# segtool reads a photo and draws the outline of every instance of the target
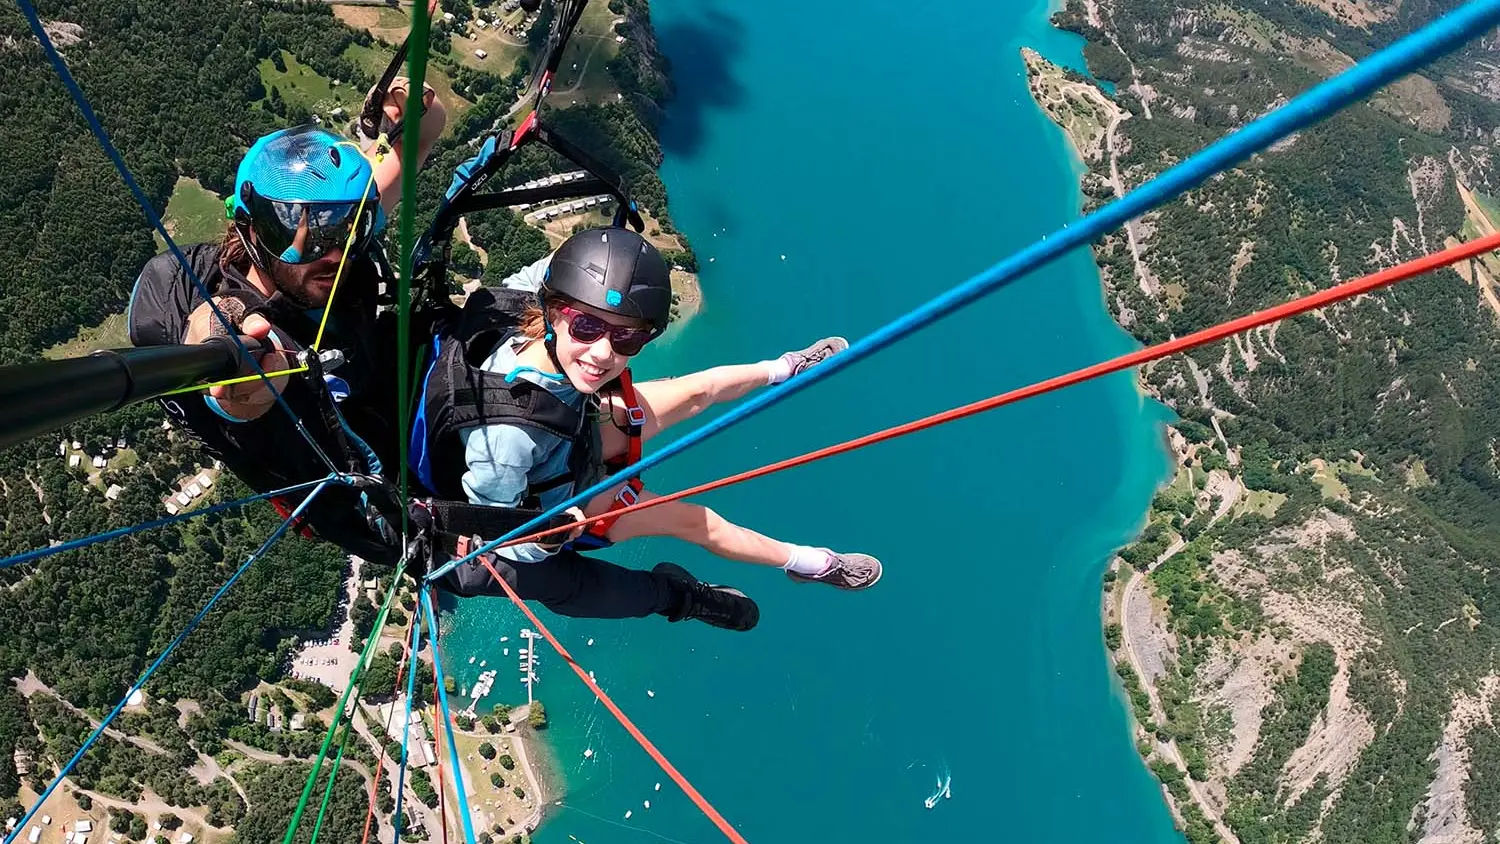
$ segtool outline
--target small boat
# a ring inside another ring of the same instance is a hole
[[[474,664],[476,657],[472,656],[468,659],[468,664]]]
[[[928,809],[933,809],[940,800],[951,796],[950,790],[951,776],[945,775],[945,778],[938,778],[936,785],[937,787],[934,793],[924,800],[924,806]]]

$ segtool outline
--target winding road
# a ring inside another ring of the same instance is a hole
[[[1160,723],[1166,723],[1167,718],[1154,684],[1149,678],[1136,647],[1130,623],[1131,614],[1128,609],[1132,601],[1137,599],[1137,592],[1146,580],[1146,574],[1178,553],[1186,547],[1186,541],[1179,537],[1143,572],[1131,567],[1131,575],[1124,588],[1120,605],[1121,639],[1126,658],[1148,696],[1152,717]],[[1183,780],[1193,800],[1213,825],[1218,836],[1229,844],[1240,844],[1239,840],[1223,820],[1219,812],[1197,782],[1189,774]],[[1163,742],[1156,739],[1156,747],[1185,774],[1189,770],[1175,740]],[[1223,497],[1218,509],[1209,523],[1210,527],[1228,514],[1241,495],[1242,488],[1238,482],[1234,482],[1230,494]],[[1145,595],[1139,599],[1149,601],[1151,596]]]

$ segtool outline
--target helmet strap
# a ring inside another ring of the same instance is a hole
[[[544,320],[545,332],[543,340],[544,346],[552,363],[559,373],[565,374],[564,368],[560,361],[556,351],[556,334],[552,327],[550,320],[546,317],[544,311]]]
[[[233,228],[253,266],[265,277],[267,282],[274,286],[274,278],[269,267],[269,259],[250,234],[248,230],[248,224],[237,219]]]

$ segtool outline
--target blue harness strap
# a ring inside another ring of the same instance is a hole
[[[439,336],[433,336],[433,356],[423,377],[421,395],[415,416],[412,423],[408,454],[409,467],[415,472],[426,489],[433,490],[435,485],[432,474],[432,464],[428,436],[429,426],[427,416],[428,409],[427,400],[428,390],[433,373],[440,361],[441,340]]]

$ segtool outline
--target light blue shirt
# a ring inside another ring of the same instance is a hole
[[[506,424],[496,424],[465,429],[459,432],[464,444],[467,469],[462,478],[462,485],[471,503],[514,508],[520,506],[528,486],[545,482],[568,473],[571,442],[535,428]],[[520,366],[517,355],[529,340],[523,337],[514,337],[498,346],[482,364],[483,370],[526,380],[542,387],[573,408],[582,411],[586,400],[564,376],[545,375],[533,368]],[[550,255],[503,280],[502,287],[525,290],[538,290],[550,260]],[[497,549],[496,553],[513,562],[533,563],[545,560],[552,552],[533,543]],[[575,485],[570,481],[540,494],[540,503],[545,510],[573,496]]]

